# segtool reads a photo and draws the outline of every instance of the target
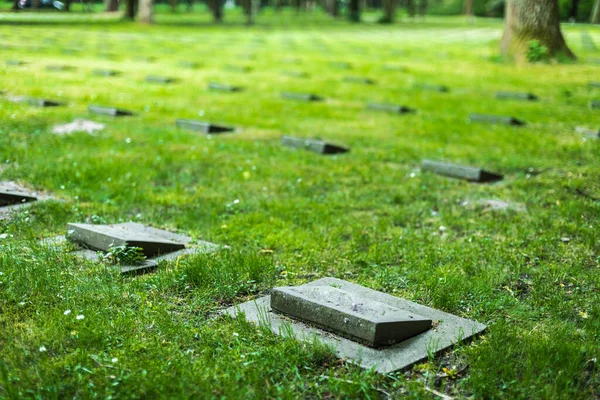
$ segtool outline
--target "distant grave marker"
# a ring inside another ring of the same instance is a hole
[[[382,67],[384,70],[389,71],[406,72],[407,70],[407,68],[403,66],[387,64]]]
[[[247,66],[229,65],[225,65],[224,68],[226,71],[242,73],[249,73],[251,70],[251,68]]]
[[[277,334],[289,333],[299,340],[307,341],[316,340],[332,347],[337,357],[348,360],[366,369],[372,369],[381,374],[386,374],[405,369],[464,340],[472,338],[485,330],[485,325],[339,279],[333,278],[324,278],[301,286],[275,288],[270,296],[266,296],[228,308],[226,312],[231,318],[243,314],[247,320],[256,324],[268,319],[270,329]]]
[[[32,106],[43,107],[52,107],[63,106],[66,104],[63,102],[46,99],[29,97],[25,96],[15,96],[8,99],[13,102],[20,103],[24,103],[28,104]]]
[[[325,98],[310,93],[306,93],[286,92],[282,92],[281,95],[282,98],[287,99],[297,100],[309,102],[314,102],[323,101],[324,99]]]
[[[588,81],[588,86],[595,88],[600,88],[600,81],[590,81],[589,83]]]
[[[384,103],[376,103],[371,102],[367,103],[367,109],[383,111],[400,114],[413,113],[416,111],[411,108],[401,105],[390,104]]]
[[[179,66],[184,68],[195,69],[199,68],[200,64],[195,62],[187,61],[180,61],[178,64]]]
[[[217,91],[232,92],[238,92],[242,90],[242,88],[238,86],[234,86],[215,82],[209,82],[208,85],[208,89],[211,90]]]
[[[585,136],[593,138],[600,138],[600,129],[595,130],[586,128],[584,127],[576,127],[576,132]]]
[[[88,108],[89,112],[97,114],[113,116],[113,117],[128,116],[132,116],[135,114],[130,111],[118,108],[94,105],[90,105]]]
[[[297,138],[288,136],[283,136],[281,142],[283,146],[299,149],[305,149],[317,153],[329,155],[332,154],[336,154],[348,152],[349,150],[348,148],[326,142],[321,140]]]
[[[351,76],[347,76],[343,78],[344,83],[345,82],[353,83],[357,83],[369,85],[374,85],[375,81],[371,79],[367,78]]]
[[[148,82],[152,83],[169,84],[174,83],[178,80],[174,79],[176,78],[159,76],[149,75],[151,76],[146,76],[145,81]]]
[[[521,126],[526,124],[525,122],[510,116],[502,116],[479,114],[471,114],[468,118],[468,122],[477,122],[495,124],[499,124],[517,126]]]
[[[11,213],[21,208],[26,207],[37,201],[48,199],[49,197],[30,190],[11,181],[0,181],[0,220],[8,218]]]
[[[282,75],[295,78],[306,78],[310,76],[305,72],[299,71],[285,71],[281,73],[283,74]]]
[[[352,68],[351,64],[346,62],[333,62],[329,64],[331,65],[329,66],[339,69],[345,69],[347,70]]]
[[[442,93],[446,93],[450,91],[450,89],[446,86],[442,85],[428,84],[418,84],[414,86],[422,90],[438,92]]]
[[[7,60],[5,61],[6,65],[13,66],[21,66],[27,64],[26,62],[19,60]]]
[[[539,100],[537,96],[531,93],[528,93],[510,92],[501,91],[496,93],[496,97],[500,99],[508,99],[519,100],[534,101]]]
[[[76,69],[75,67],[67,65],[47,65],[46,68],[46,70],[54,72],[61,72],[72,71]]]
[[[142,62],[152,63],[156,61],[156,57],[150,56],[137,56],[133,58],[135,61]]]
[[[221,126],[213,124],[209,122],[199,121],[188,119],[176,119],[176,126],[180,128],[184,128],[208,134],[232,132],[236,129],[232,127]]]
[[[110,77],[116,76],[120,74],[120,72],[116,70],[106,69],[94,69],[92,73],[97,76]]]
[[[430,171],[442,175],[450,177],[462,179],[473,182],[483,183],[499,181],[503,179],[502,175],[486,171],[478,168],[428,160],[422,160],[422,170]]]

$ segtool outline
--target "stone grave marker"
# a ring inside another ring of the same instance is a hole
[[[526,124],[525,122],[510,116],[501,116],[481,114],[470,114],[468,118],[468,122],[477,122],[495,124],[499,124],[517,126],[521,126]]]
[[[68,65],[47,65],[46,68],[46,70],[54,72],[60,72],[71,71],[75,70],[75,67]]]
[[[357,83],[369,85],[374,85],[375,81],[371,79],[367,78],[352,76],[345,76],[343,79],[344,82],[355,83]]]
[[[5,63],[6,65],[13,66],[21,66],[27,64],[26,62],[19,60],[6,60]]]
[[[600,109],[600,100],[594,100],[590,102],[590,108],[593,109]]]
[[[139,265],[120,265],[121,273],[140,272],[156,267],[159,261],[169,261],[189,254],[213,252],[227,247],[204,241],[193,242],[191,237],[144,225],[139,223],[129,222],[111,225],[99,225],[71,223],[67,225],[67,235],[48,239],[42,242],[59,247],[68,240],[83,246],[74,254],[92,261],[99,261],[97,251],[106,252],[113,246],[140,247],[147,259]]]
[[[331,65],[329,66],[340,69],[350,69],[352,68],[351,64],[350,64],[346,62],[334,62],[329,64]]]
[[[136,61],[143,62],[152,63],[156,61],[156,57],[150,56],[137,56],[133,58]]]
[[[242,73],[249,73],[251,70],[251,68],[247,66],[231,65],[225,65],[224,68],[226,71]]]
[[[308,78],[309,76],[306,72],[298,71],[284,71],[283,70],[282,75],[295,78]]]
[[[588,81],[588,86],[595,88],[600,88],[600,81],[590,81],[589,83]]]
[[[403,66],[390,64],[387,64],[382,67],[382,68],[387,71],[393,71],[402,72],[406,72],[407,70],[407,68]]]
[[[199,68],[200,64],[196,62],[188,61],[180,61],[178,64],[179,66],[184,68],[195,69]]]
[[[288,136],[283,136],[281,142],[283,146],[300,149],[305,149],[316,153],[325,154],[336,154],[348,152],[349,150],[348,148],[326,142],[321,140],[297,138]]]
[[[416,84],[415,87],[422,90],[438,92],[442,93],[446,93],[450,91],[450,89],[446,86],[442,85],[428,84]]]
[[[37,201],[40,195],[25,188],[11,181],[0,181],[0,220],[6,218],[9,214],[11,212],[28,205],[33,202]]]
[[[306,93],[286,92],[282,92],[281,95],[282,98],[287,99],[297,100],[309,102],[314,102],[323,101],[324,99],[325,98],[310,93]]]
[[[116,76],[120,74],[120,72],[116,70],[106,69],[94,69],[92,73],[97,76],[110,77]]]
[[[149,75],[150,76],[146,76],[145,81],[148,82],[152,83],[169,84],[174,83],[178,80],[174,79],[176,78],[159,76]]]
[[[430,354],[444,351],[461,341],[469,340],[485,330],[485,325],[425,306],[335,278],[324,278],[301,286],[275,288],[270,296],[265,296],[227,309],[224,313],[232,317],[243,314],[248,321],[257,324],[264,324],[277,334],[290,333],[299,340],[311,341],[315,339],[333,348],[337,357],[348,360],[366,369],[374,369],[377,373],[386,374],[405,369],[428,358]]]
[[[176,127],[183,128],[201,132],[203,133],[210,134],[218,133],[233,132],[236,128],[231,127],[216,125],[209,122],[192,120],[190,119],[176,119]]]
[[[209,82],[208,85],[208,89],[211,90],[217,91],[232,92],[237,92],[242,91],[242,88],[238,86],[234,86],[215,82]]]
[[[130,111],[118,108],[94,105],[90,105],[88,108],[89,112],[97,114],[113,116],[113,117],[126,116],[132,116],[135,114]]]
[[[382,103],[376,103],[370,102],[366,104],[368,109],[383,111],[400,114],[410,113],[414,113],[415,111],[414,109],[401,105]]]
[[[486,171],[478,168],[428,160],[422,160],[422,170],[429,171],[442,175],[455,178],[463,179],[468,181],[481,183],[494,182],[502,180],[503,176],[499,174]]]
[[[500,99],[508,99],[519,100],[534,101],[539,100],[537,96],[531,93],[528,93],[510,92],[501,91],[496,93],[496,97]]]
[[[15,96],[8,99],[13,102],[20,103],[25,103],[33,106],[42,107],[50,107],[63,106],[66,104],[63,102],[46,99],[29,97],[25,96]]]
[[[600,129],[595,130],[586,128],[584,127],[576,127],[576,132],[583,135],[587,137],[596,138],[600,138]]]
[[[96,131],[100,131],[106,128],[104,124],[93,121],[82,119],[75,119],[73,122],[54,126],[52,132],[58,135],[69,135],[76,132],[85,132],[91,135],[94,135]]]

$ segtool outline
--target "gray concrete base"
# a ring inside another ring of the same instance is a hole
[[[9,218],[10,214],[23,208],[29,207],[33,202],[51,199],[48,195],[30,190],[12,181],[0,181],[0,220]],[[11,198],[16,199],[17,203],[2,205],[6,203],[11,203]]]
[[[428,358],[428,354],[441,352],[462,341],[468,340],[484,331],[486,326],[477,322],[463,318],[345,281],[334,278],[321,278],[304,286],[322,286],[329,285],[359,295],[363,298],[383,303],[402,310],[429,318],[434,321],[434,328],[397,344],[380,349],[375,349],[274,312],[270,306],[270,295],[226,309],[225,313],[233,317],[242,313],[248,321],[257,324],[267,324],[274,333],[281,335],[291,334],[298,339],[307,341],[316,340],[332,347],[337,357],[345,359],[366,369],[372,369],[379,373],[385,374],[405,369]]]

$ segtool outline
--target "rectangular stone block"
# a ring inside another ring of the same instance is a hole
[[[192,120],[188,119],[176,119],[176,126],[178,127],[192,130],[208,134],[218,133],[231,132],[235,130],[233,127],[229,127],[216,125],[208,122]]]
[[[519,100],[534,101],[539,100],[537,96],[531,93],[508,92],[505,92],[501,91],[496,93],[496,97],[500,99],[510,99]]]
[[[371,79],[367,78],[350,76],[343,77],[343,81],[351,83],[357,83],[369,85],[374,85],[375,81]]]
[[[352,67],[350,63],[344,62],[334,62],[329,64],[334,68],[343,69],[351,69]]]
[[[120,73],[119,71],[107,69],[94,69],[92,73],[93,73],[93,75],[99,76],[110,77],[119,75]]]
[[[371,103],[371,102],[367,104],[367,108],[369,109],[389,112],[396,113],[400,114],[411,113],[415,112],[415,110],[411,108],[401,105],[390,104],[382,103]]]
[[[46,70],[55,72],[59,72],[72,71],[76,69],[75,67],[67,65],[47,65],[46,68]]]
[[[178,64],[179,66],[184,68],[195,69],[199,68],[200,64],[196,62],[186,61],[180,61]]]
[[[468,181],[481,183],[498,181],[503,179],[503,176],[498,174],[489,172],[478,168],[471,167],[429,160],[422,160],[422,170],[429,171],[442,175],[455,178],[464,179]]]
[[[66,104],[63,102],[53,100],[34,98],[27,98],[27,103],[33,106],[42,107],[52,107],[63,106]]]
[[[168,77],[156,76],[150,75],[145,78],[145,81],[148,82],[153,83],[168,84],[176,82],[175,78]]]
[[[249,73],[251,70],[251,68],[247,66],[231,65],[228,65],[224,66],[224,69],[231,72],[245,73]]]
[[[589,83],[588,81],[588,86],[595,88],[600,88],[600,81],[590,81]]]
[[[6,65],[13,66],[21,66],[26,64],[26,62],[19,60],[6,60],[5,63]]]
[[[479,114],[471,114],[468,118],[468,122],[477,122],[495,124],[499,124],[517,126],[521,126],[527,124],[523,121],[510,116],[502,116]]]
[[[442,85],[426,84],[420,84],[416,85],[416,87],[422,90],[438,92],[442,93],[446,93],[450,91],[450,89],[446,86]]]
[[[224,84],[214,82],[210,82],[209,84],[208,82],[208,89],[211,90],[217,91],[234,92],[238,92],[242,90],[242,88],[238,86],[235,86]]]
[[[595,100],[590,102],[590,108],[593,109],[600,109],[600,100]]]
[[[321,97],[313,94],[307,93],[284,92],[283,93],[282,91],[281,96],[281,97],[286,99],[290,99],[302,101],[311,102],[323,101],[325,99]]]
[[[306,73],[301,71],[284,71],[283,70],[282,75],[295,78],[307,78],[310,76]]]
[[[600,138],[600,129],[595,130],[586,128],[584,127],[576,127],[576,132],[590,138]]]
[[[0,207],[4,207],[37,201],[37,197],[29,193],[24,192],[14,188],[13,186],[0,183]]]
[[[344,153],[349,151],[349,149],[344,147],[328,143],[321,140],[307,139],[297,138],[288,136],[284,136],[281,141],[282,145],[289,147],[301,149],[305,149],[310,151],[322,154],[333,154]]]
[[[113,117],[126,116],[131,116],[135,114],[130,111],[122,109],[110,107],[91,105],[87,108],[89,112],[97,114],[113,116]]]
[[[301,286],[299,287],[285,287],[275,288],[271,294],[271,308],[275,311],[299,320],[314,324],[324,329],[375,348],[387,346],[398,343],[424,332],[431,328],[432,320],[362,296],[356,293],[339,289],[331,286]]]
[[[67,223],[68,239],[76,242],[90,248],[104,251],[108,251],[111,247],[118,246],[137,247],[141,248],[146,258],[179,250],[184,249],[186,245],[165,238],[143,232],[137,229],[129,229],[125,226],[107,225],[100,225]]]

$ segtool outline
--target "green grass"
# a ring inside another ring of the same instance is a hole
[[[225,26],[215,27],[201,9],[192,15],[159,13],[155,27],[119,22],[115,16],[84,14],[0,14],[0,87],[10,95],[27,95],[68,101],[65,107],[41,109],[0,99],[0,180],[13,180],[53,194],[58,200],[37,204],[0,224],[0,398],[203,397],[262,398],[405,396],[424,399],[428,386],[458,397],[491,398],[589,398],[600,395],[600,301],[600,218],[600,141],[583,139],[574,127],[600,128],[600,112],[587,106],[600,92],[585,85],[600,75],[600,66],[586,62],[600,55],[581,48],[580,32],[587,29],[600,47],[600,29],[565,25],[566,40],[581,59],[574,64],[516,66],[495,62],[502,22],[479,20],[471,26],[462,18],[431,18],[424,22],[400,22],[392,27],[331,21],[321,14],[264,13],[253,28],[245,28],[240,13],[227,13]],[[488,330],[481,338],[404,372],[382,377],[338,361],[324,347],[280,337],[241,321],[216,316],[220,310],[268,292],[274,286],[299,284],[325,276],[338,277],[487,324]],[[199,239],[229,245],[232,250],[161,264],[155,273],[124,278],[103,264],[94,264],[39,244],[39,239],[65,233],[67,222],[109,223],[132,220],[180,231]],[[504,182],[490,185],[471,184],[418,171],[422,157],[472,165],[505,174]],[[280,147],[282,134],[323,138],[352,148],[347,155],[327,156]],[[175,118],[195,118],[239,127],[237,134],[208,137],[174,127]],[[96,137],[81,133],[61,137],[51,133],[53,125],[84,117],[108,124]],[[521,128],[466,123],[469,112],[511,115],[529,122]],[[87,114],[87,104],[113,105],[135,111],[137,116],[115,119]],[[399,116],[364,109],[367,101],[399,103],[417,109],[417,113]],[[498,89],[536,93],[541,101],[530,103],[493,98]],[[313,92],[328,99],[321,103],[302,103],[279,98],[282,91]],[[492,211],[476,203],[495,198],[526,207],[526,211]],[[245,87],[241,93],[210,92],[205,86],[212,81]],[[179,78],[172,86],[144,82],[147,74]],[[423,92],[418,83],[447,84],[450,93]],[[342,81],[346,74],[375,79],[375,87]],[[122,71],[118,77],[94,77],[97,67]],[[226,71],[225,65],[249,65],[249,74]],[[46,71],[49,64],[74,65],[74,71]],[[308,79],[282,75],[284,71],[305,71]],[[27,61],[23,66],[4,65],[9,58]],[[335,62],[350,62],[352,70],[333,68]],[[182,68],[180,61],[198,62],[198,69]],[[404,70],[385,70],[388,65],[404,66]]]

